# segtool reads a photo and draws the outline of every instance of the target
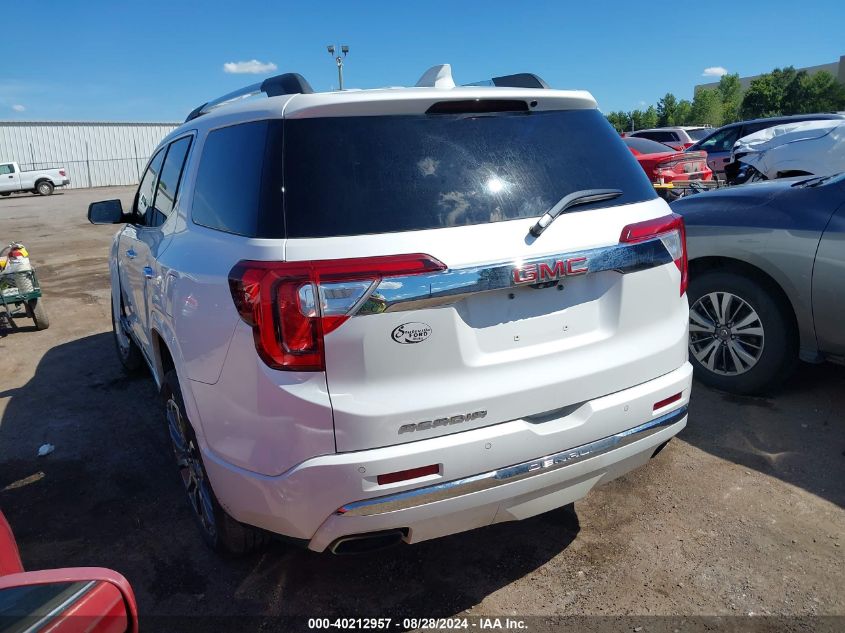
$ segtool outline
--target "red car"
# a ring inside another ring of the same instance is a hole
[[[629,148],[651,181],[668,183],[678,180],[686,181],[691,180],[701,180],[705,181],[713,179],[713,173],[707,164],[707,155],[706,151],[679,152],[664,144],[646,139],[633,137],[621,138]]]
[[[95,567],[55,569],[27,572],[23,570],[14,536],[4,516],[0,511],[0,627],[5,631],[31,631],[41,633],[138,633],[137,607],[133,592],[127,580],[116,571]]]

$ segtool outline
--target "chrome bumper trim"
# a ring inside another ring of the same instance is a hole
[[[551,455],[508,467],[461,479],[389,495],[347,504],[337,510],[339,516],[370,516],[402,510],[489,489],[540,474],[550,472],[606,453],[652,435],[661,430],[678,422],[687,415],[688,406],[684,405],[678,409],[643,424],[602,439]]]
[[[605,271],[615,271],[625,274],[670,263],[673,259],[660,237],[636,243],[622,243],[591,249],[544,256],[509,262],[499,262],[481,266],[450,269],[436,273],[385,278],[369,290],[363,299],[349,312],[349,316],[360,316],[450,305],[472,294],[518,287],[532,284],[514,281],[514,270],[534,265],[546,265],[549,270],[561,270],[555,266],[567,261],[578,261],[577,270],[552,275],[549,279],[537,279],[538,284],[563,282],[570,275],[590,274]]]

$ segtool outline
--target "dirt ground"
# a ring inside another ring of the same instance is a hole
[[[518,523],[504,524],[368,556],[335,558],[274,543],[265,553],[241,560],[225,560],[208,551],[200,540],[178,482],[153,381],[148,377],[124,379],[114,353],[110,329],[107,254],[114,228],[89,226],[84,217],[89,201],[120,197],[128,207],[132,188],[62,191],[49,198],[26,195],[0,199],[0,241],[22,240],[29,248],[43,285],[51,327],[41,333],[25,326],[0,332],[0,506],[14,528],[27,569],[92,565],[116,568],[131,580],[143,617],[173,615],[295,616],[302,631],[307,617],[441,617],[464,614],[539,616],[603,615],[618,616],[681,615],[845,616],[845,367],[804,365],[788,385],[770,398],[739,398],[694,385],[688,428],[647,466],[599,489],[574,506]],[[47,458],[35,455],[46,441],[57,447]],[[804,624],[816,629],[820,619]]]

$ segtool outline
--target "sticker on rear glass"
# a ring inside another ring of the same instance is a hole
[[[404,323],[398,326],[392,331],[391,336],[394,341],[401,344],[411,344],[423,342],[431,335],[432,329],[429,325],[419,322]]]

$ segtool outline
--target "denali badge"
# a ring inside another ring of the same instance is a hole
[[[419,343],[427,339],[432,334],[432,328],[427,324],[419,322],[411,322],[402,324],[397,327],[392,331],[391,336],[395,342],[403,344],[410,344]]]
[[[572,276],[588,273],[587,257],[575,257],[568,259],[551,260],[544,262],[526,264],[512,268],[512,277],[514,284],[534,284],[558,280],[566,276]]]
[[[400,427],[398,433],[402,434],[410,432],[429,430],[443,426],[453,425],[486,417],[488,411],[484,410],[480,410],[475,412],[444,417],[412,424],[405,424]]]

